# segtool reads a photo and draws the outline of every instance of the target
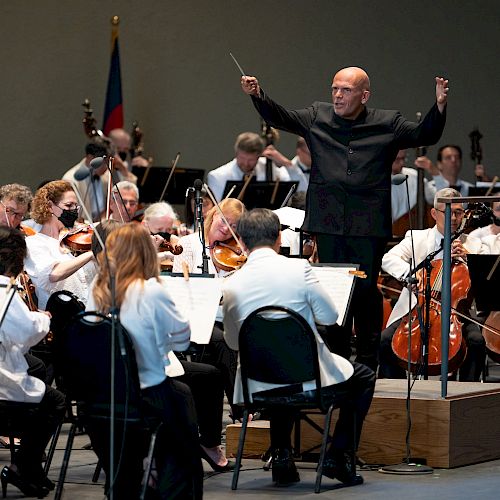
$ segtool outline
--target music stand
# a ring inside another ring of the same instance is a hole
[[[476,308],[479,314],[500,310],[500,296],[499,292],[500,286],[500,263],[495,269],[489,280],[488,277],[499,256],[497,255],[489,255],[469,254],[467,257],[467,263],[471,280],[471,290],[476,302]]]
[[[257,181],[252,179],[246,188],[242,201],[248,210],[255,208],[262,208],[275,209],[280,208],[288,193],[293,185],[298,185],[298,181],[276,181],[272,182],[264,181]],[[235,188],[230,196],[237,199],[245,183],[244,181],[237,181],[227,180],[222,198],[225,198],[235,185]]]
[[[154,203],[159,201],[172,167],[156,166],[148,167],[139,167],[133,166],[132,173],[137,176],[137,186],[139,189],[139,198],[142,203]],[[203,177],[206,172],[202,169],[196,169],[176,168],[175,170],[164,197],[170,204],[184,205],[187,189],[193,186],[195,180]]]

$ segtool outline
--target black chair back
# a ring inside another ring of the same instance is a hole
[[[63,332],[70,320],[79,313],[85,310],[85,306],[81,300],[74,294],[66,290],[61,290],[52,293],[47,302],[46,308],[51,314],[51,331],[54,337],[56,337]]]
[[[264,306],[252,312],[244,321],[239,331],[239,351],[242,382],[245,404],[249,404],[248,379],[275,384],[300,384],[304,382],[315,380],[317,389],[321,387],[316,339],[312,328],[302,316],[289,308],[278,306]]]
[[[112,368],[114,370],[115,381],[114,392],[116,417],[138,418],[141,406],[140,389],[136,360],[133,345],[128,334],[118,321],[116,324],[114,333],[111,318],[95,312],[80,312],[66,326],[64,334],[59,337],[57,344],[58,362],[69,398],[86,403],[85,407],[95,416],[100,414],[109,415],[111,395],[110,381]],[[112,334],[115,334],[115,362],[113,367],[111,357]]]

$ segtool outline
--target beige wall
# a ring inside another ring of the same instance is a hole
[[[463,146],[465,161],[463,176],[472,180],[468,133],[477,125],[483,134],[484,160],[490,171],[500,173],[498,142],[498,34],[500,3],[496,0],[457,2],[453,0],[395,1],[281,0],[246,2],[237,0],[183,1],[160,0],[124,1],[80,0],[3,0],[0,5],[1,58],[3,71],[0,80],[0,139],[2,146],[0,184],[16,181],[35,187],[43,179],[56,178],[82,158],[85,138],[81,124],[83,99],[89,97],[101,125],[110,54],[110,17],[115,14],[121,17],[120,42],[126,128],[136,119],[143,128],[146,152],[155,157],[155,164],[168,165],[178,150],[182,155],[179,166],[210,170],[232,158],[232,146],[237,132],[259,129],[259,120],[248,99],[239,91],[239,74],[227,52],[232,51],[249,74],[257,74],[268,93],[287,107],[302,107],[315,100],[328,100],[331,74],[344,65],[361,65],[369,72],[372,82],[372,106],[401,110],[410,119],[419,111],[425,112],[433,102],[435,74],[448,75],[451,84],[449,115],[443,142],[454,142]],[[280,148],[291,157],[294,138],[284,133]],[[429,153],[435,158],[435,147]]]

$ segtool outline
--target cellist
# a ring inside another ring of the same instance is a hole
[[[388,320],[388,327],[382,332],[379,354],[379,378],[405,378],[405,370],[398,365],[398,359],[392,349],[392,339],[401,321],[408,313],[409,298],[408,289],[404,288]],[[420,264],[429,254],[439,248],[444,237],[445,205],[436,201],[439,198],[452,198],[461,196],[459,192],[451,188],[444,188],[437,192],[434,199],[434,206],[431,210],[431,215],[436,223],[432,228],[413,231],[414,252],[415,258],[413,268]],[[484,364],[485,354],[485,344],[479,327],[474,323],[465,321],[462,328],[462,333],[467,345],[467,353],[459,372],[459,381],[478,381]],[[384,255],[382,262],[382,269],[401,281],[408,276],[412,254],[412,247],[410,230],[401,242]],[[482,243],[477,239],[463,234],[452,242],[452,259],[466,261],[468,253],[479,253]],[[453,234],[460,226],[465,214],[463,204],[454,202],[451,206],[452,216],[451,221],[451,230]],[[435,260],[442,259],[442,251],[434,256]],[[412,296],[412,304],[416,304],[416,297]]]

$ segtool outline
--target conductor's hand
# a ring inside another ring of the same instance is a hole
[[[242,76],[241,80],[241,84],[243,92],[247,94],[252,96],[259,97],[260,95],[260,87],[257,78],[250,76]]]
[[[447,96],[449,89],[448,85],[449,81],[441,77],[435,77],[436,85],[436,99],[439,111],[442,113],[444,109],[447,102]]]

